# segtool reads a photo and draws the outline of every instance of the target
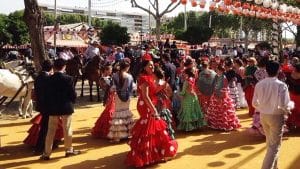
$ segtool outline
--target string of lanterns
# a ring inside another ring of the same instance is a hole
[[[276,0],[247,0],[247,2],[242,3],[241,1],[233,0],[213,0],[208,2],[208,0],[189,0],[192,7],[196,7],[205,8],[206,5],[208,5],[210,11],[215,11],[230,14],[243,16],[254,17],[262,19],[271,19],[280,20],[288,22],[292,22],[295,24],[300,25],[300,8],[292,6],[284,3],[280,3]],[[182,5],[186,5],[188,2],[188,0],[180,0]],[[179,0],[171,0],[172,3],[175,3]],[[249,3],[254,2],[255,3]]]

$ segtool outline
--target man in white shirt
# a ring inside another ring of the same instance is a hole
[[[277,77],[280,66],[278,62],[273,61],[269,61],[266,66],[266,70],[269,76],[256,84],[253,97],[252,104],[259,113],[260,111],[260,118],[266,138],[267,152],[264,159],[262,169],[277,169],[277,165],[279,150],[281,143],[283,132],[285,118],[291,108],[292,108],[287,85],[281,81]]]

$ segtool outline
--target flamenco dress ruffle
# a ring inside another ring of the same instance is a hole
[[[223,95],[224,96],[220,97],[215,94],[212,96],[210,104],[207,115],[208,126],[214,129],[218,129],[228,131],[240,128],[241,126],[238,118],[235,113],[235,106],[232,99],[228,96],[228,89],[227,91],[226,89],[222,91]]]
[[[151,164],[163,161],[167,157],[171,157],[175,156],[177,151],[178,145],[176,141],[171,139],[167,131],[167,125],[164,120],[155,118],[150,115],[150,109],[146,106],[142,100],[140,100],[137,107],[139,112],[143,112],[140,119],[136,122],[132,130],[132,137],[129,143],[131,149],[127,156],[126,163],[128,166],[141,167]]]
[[[113,112],[115,111],[115,97],[114,93],[111,92],[109,96],[108,100],[106,104],[106,106],[99,118],[97,120],[94,127],[92,129],[91,133],[93,137],[100,138],[107,138],[107,136],[109,132],[110,124],[109,122],[111,121]]]
[[[33,147],[37,145],[37,141],[39,136],[39,134],[41,127],[42,116],[43,115],[39,114],[32,119],[30,121],[33,125],[31,127],[28,131],[29,134],[28,135],[24,140],[23,142],[28,145],[33,146]],[[55,140],[59,141],[62,140],[63,136],[62,120],[60,118],[58,125],[55,136]]]

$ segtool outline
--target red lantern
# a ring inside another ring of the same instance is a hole
[[[213,1],[217,3],[221,1],[219,0],[215,0],[216,1]]]
[[[231,5],[232,4],[232,0],[224,0],[224,4],[227,5]]]
[[[216,10],[215,9],[216,2],[215,4],[215,2],[211,2],[210,7],[209,5],[209,10],[212,11]]]
[[[181,0],[181,2],[184,6],[185,5],[187,4],[187,0]]]
[[[171,0],[172,3],[176,3],[178,1],[176,0]]]
[[[257,6],[253,5],[251,5],[250,10],[253,11],[257,11]]]
[[[197,1],[196,0],[192,0],[191,3],[192,7],[196,7],[197,5]]]
[[[234,3],[234,7],[237,7],[235,8],[241,7],[241,2],[237,1],[235,2]]]
[[[243,9],[250,9],[250,4],[248,3],[244,3],[243,5]]]

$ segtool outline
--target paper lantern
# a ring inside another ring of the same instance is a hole
[[[209,10],[212,11],[214,11],[215,10],[216,2],[212,1],[209,6]]]
[[[176,3],[178,1],[176,0],[171,0],[172,3]]]
[[[249,14],[252,18],[253,17],[255,16],[255,11],[250,11]]]
[[[243,9],[250,9],[250,4],[248,3],[244,3],[243,5]]]
[[[289,5],[288,7],[287,5],[286,12],[287,12],[291,13],[293,9],[293,7]]]
[[[237,8],[240,7],[241,7],[241,2],[237,1],[235,2],[234,2],[233,6]]]
[[[266,9],[267,8],[271,7],[272,3],[272,1],[270,0],[265,0],[263,1],[263,5]]]
[[[259,5],[263,3],[263,0],[255,0],[255,3]]]
[[[187,0],[181,0],[181,2],[184,6],[185,5],[187,4]]]
[[[232,4],[232,0],[224,0],[224,4],[229,6],[230,5]]]
[[[255,5],[251,5],[250,7],[250,11],[257,11],[257,6]]]
[[[285,13],[287,10],[287,5],[285,4],[283,4],[279,6],[279,8],[280,12]]]
[[[206,0],[201,0],[199,4],[200,6],[200,8],[205,8],[206,2]]]
[[[298,9],[295,7],[292,8],[292,13],[295,14],[297,14]]]
[[[278,9],[279,5],[279,4],[276,0],[275,2],[273,2],[271,7],[273,8],[271,9]]]
[[[242,12],[243,15],[248,16],[249,16],[249,10],[247,9],[243,9]]]
[[[192,0],[191,3],[192,7],[196,7],[197,5],[197,1],[196,0]]]

